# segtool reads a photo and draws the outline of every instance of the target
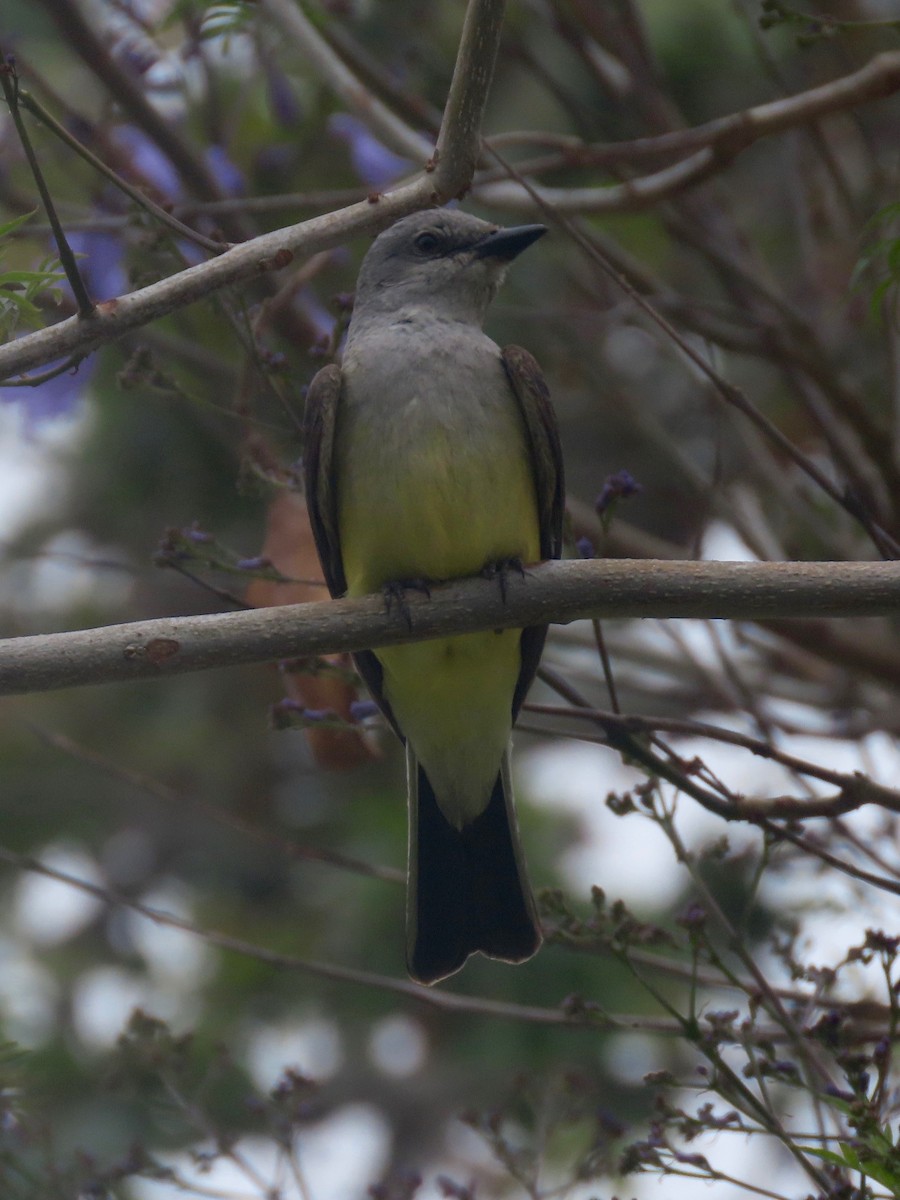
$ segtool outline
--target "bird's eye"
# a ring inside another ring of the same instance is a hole
[[[414,241],[414,245],[419,252],[423,254],[434,254],[441,248],[441,239],[433,232],[426,231],[419,234]]]

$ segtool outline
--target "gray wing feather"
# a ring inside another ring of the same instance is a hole
[[[333,462],[334,437],[341,387],[341,373],[339,367],[332,364],[321,369],[312,380],[307,393],[304,426],[304,479],[308,512],[323,571],[332,596],[341,596],[347,590],[339,542]]]
[[[328,588],[333,597],[341,597],[347,588],[339,540],[338,510],[333,459],[335,432],[342,384],[340,368],[333,364],[321,369],[312,380],[307,393],[304,426],[304,476],[306,499],[310,522]],[[371,695],[401,740],[405,741],[383,692],[383,670],[378,660],[372,651],[361,651],[353,655],[355,664]]]
[[[518,346],[508,346],[501,351],[504,367],[522,416],[531,453],[538,504],[541,555],[546,559],[558,558],[562,555],[565,494],[562,457],[557,423],[548,389],[539,365],[530,353]],[[523,630],[521,645],[522,664],[513,701],[513,720],[517,715],[537,670],[547,631],[546,625]]]

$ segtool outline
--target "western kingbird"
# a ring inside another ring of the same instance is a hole
[[[309,387],[306,414],[305,476],[309,514],[331,595],[356,596],[497,570],[561,556],[564,489],[556,421],[539,366],[519,347],[500,348],[482,332],[482,321],[511,261],[546,231],[540,224],[503,229],[457,210],[430,210],[405,217],[378,236],[362,262],[342,366],[323,367]],[[537,668],[547,628],[488,631],[356,654],[358,668],[382,712],[406,745],[409,798],[409,867],[407,909],[407,964],[412,978],[430,984],[457,971],[473,951],[515,963],[533,956],[541,940],[517,831],[510,780],[509,745],[512,726]]]

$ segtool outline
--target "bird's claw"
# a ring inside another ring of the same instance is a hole
[[[484,567],[481,573],[484,578],[497,580],[502,600],[505,604],[507,597],[507,577],[512,571],[524,579],[525,571],[521,558],[514,556],[488,563]]]
[[[429,581],[424,579],[409,579],[390,582],[384,585],[383,590],[386,611],[390,612],[395,606],[400,613],[411,631],[412,628],[412,616],[405,595],[406,591],[415,591],[423,594],[430,599],[431,591]]]

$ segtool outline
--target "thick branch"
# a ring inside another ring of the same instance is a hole
[[[380,199],[377,204],[363,203],[258,237],[235,247],[220,256],[124,296],[98,305],[94,315],[87,319],[74,317],[0,347],[0,379],[10,378],[63,356],[82,357],[128,332],[205,297],[223,287],[250,280],[266,272],[289,265],[296,254],[309,255],[333,247],[358,234],[378,231],[390,222],[432,202],[433,192],[429,178],[425,177]]]
[[[900,613],[900,563],[762,563],[642,561],[619,560],[545,563],[505,578],[505,600],[495,582],[470,578],[434,588],[431,598],[411,592],[407,598],[408,620],[379,596],[240,612],[154,620],[88,630],[17,638],[0,643],[0,696],[85,684],[150,678],[210,668],[382,646],[480,630],[609,617],[685,617],[751,619],[887,615]]]
[[[480,152],[482,122],[495,66],[506,0],[474,0],[468,7],[461,42],[438,140],[436,159],[436,172],[441,190],[457,196],[469,187]]]

